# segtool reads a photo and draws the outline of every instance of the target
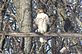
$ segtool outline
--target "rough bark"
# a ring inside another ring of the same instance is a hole
[[[20,28],[20,32],[24,32],[27,33],[25,32],[29,33],[31,30],[31,0],[14,0],[15,5],[17,9],[17,17],[16,15],[17,18],[16,19],[18,23]],[[24,50],[25,54],[29,54],[31,44],[31,40],[30,37],[27,37],[23,39],[25,40],[24,44]]]

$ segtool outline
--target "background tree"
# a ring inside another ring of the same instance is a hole
[[[17,14],[16,19],[18,23],[20,30],[20,32],[26,32],[24,33],[32,31],[31,30],[31,0],[14,0],[14,3],[17,9]],[[29,37],[24,38],[25,42],[24,43],[24,48],[25,54],[29,54],[29,53],[31,46],[31,38]]]

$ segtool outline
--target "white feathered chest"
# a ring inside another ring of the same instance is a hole
[[[49,22],[49,19],[47,14],[43,13],[39,13],[38,15],[37,13],[37,16],[35,20],[35,24],[36,23],[38,28],[38,32],[43,33],[47,32],[47,26]]]

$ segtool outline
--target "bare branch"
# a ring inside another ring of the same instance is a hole
[[[41,35],[34,33],[26,33],[22,32],[18,33],[16,32],[10,33],[6,33],[0,32],[0,35],[9,35],[15,37],[41,37],[45,36],[46,37],[50,36],[54,37],[58,36],[59,37],[82,37],[82,34],[76,33],[49,33],[51,34],[48,33]]]

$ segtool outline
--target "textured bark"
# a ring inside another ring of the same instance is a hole
[[[31,0],[14,0],[15,5],[17,9],[17,17],[16,15],[17,18],[16,19],[18,23],[20,28],[20,32],[24,32],[27,33],[25,32],[29,33],[31,30]],[[25,54],[29,54],[31,44],[31,40],[30,37],[27,37],[23,39],[25,40],[24,44],[24,48]]]

